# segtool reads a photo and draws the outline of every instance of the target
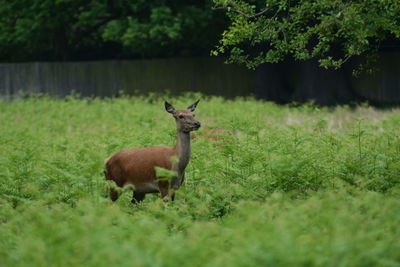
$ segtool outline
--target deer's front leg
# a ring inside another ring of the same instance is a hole
[[[166,181],[160,181],[158,184],[162,199],[166,202],[168,201],[168,198],[165,197],[168,196],[169,183]]]
[[[133,191],[133,197],[131,201],[131,203],[136,204],[140,203],[145,197],[145,193],[141,192]]]
[[[171,199],[173,202],[175,198],[175,194],[176,190],[178,190],[184,179],[184,172],[183,174],[177,177],[172,178],[171,183],[171,188],[170,196],[171,194]]]

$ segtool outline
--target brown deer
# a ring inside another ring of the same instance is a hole
[[[199,100],[184,110],[177,110],[169,103],[165,101],[165,108],[174,118],[176,122],[177,134],[177,141],[174,147],[165,146],[130,149],[117,152],[105,161],[105,175],[107,180],[113,180],[119,188],[129,184],[134,185],[132,203],[137,203],[142,201],[147,193],[156,193],[160,192],[163,199],[168,201],[169,189],[172,189],[171,196],[172,202],[175,197],[175,192],[184,181],[185,169],[189,161],[191,151],[190,136],[190,132],[200,129],[201,123],[194,118],[195,116],[194,112]],[[156,172],[155,167],[159,167],[173,171],[178,175],[169,181],[156,176]],[[114,202],[120,196],[114,188],[110,188],[109,196]]]

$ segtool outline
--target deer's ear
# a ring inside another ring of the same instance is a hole
[[[172,114],[175,113],[175,109],[172,105],[165,101],[165,107],[166,111]]]
[[[188,107],[187,109],[191,111],[192,112],[194,112],[196,108],[198,103],[199,103],[200,100],[197,100],[197,101]]]

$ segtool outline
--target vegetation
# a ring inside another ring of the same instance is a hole
[[[212,3],[208,0],[201,1],[195,0],[180,1],[176,0],[136,1],[103,1],[61,0],[57,1],[49,0],[18,0],[14,1],[0,0],[0,61],[6,61],[99,59],[110,58],[157,57],[173,56],[208,55],[211,48],[217,41],[225,25],[225,16],[220,12],[214,12],[211,8]]]
[[[0,103],[0,266],[108,266],[116,264],[125,266],[399,266],[400,252],[400,109],[380,111],[367,106],[356,107],[318,108],[311,104],[300,106],[280,106],[270,103],[241,98],[230,101],[215,97],[202,99],[196,113],[203,126],[193,141],[192,158],[187,170],[185,185],[178,191],[175,202],[164,203],[158,195],[150,195],[139,205],[130,204],[131,194],[127,188],[116,204],[105,198],[107,185],[102,174],[104,159],[114,152],[124,148],[174,144],[175,138],[174,123],[163,108],[163,99],[156,96],[110,99],[78,99],[71,97],[62,100],[45,97],[32,97],[9,103]],[[177,107],[183,107],[199,95],[190,95],[169,100]],[[211,138],[206,137],[217,127],[222,128]]]
[[[278,62],[291,57],[297,60],[317,59],[322,67],[329,67],[338,68],[349,59],[360,55],[367,56],[369,60],[373,59],[379,50],[388,46],[398,45],[400,37],[400,2],[396,0],[382,0],[350,1],[314,0],[298,1],[276,0],[249,1],[237,0],[214,0],[218,8],[226,9],[231,22],[229,28],[224,32],[219,46],[213,53],[217,55],[226,54],[230,56],[230,61],[244,64],[250,68],[254,68],[265,62]]]

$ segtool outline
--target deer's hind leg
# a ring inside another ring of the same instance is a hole
[[[109,185],[108,190],[108,194],[110,199],[114,202],[119,198],[119,193],[117,189],[113,187],[115,186],[113,185]],[[118,184],[117,181],[110,176],[108,171],[104,170],[104,174],[107,181],[114,181],[117,186],[121,187],[121,184]]]
[[[115,189],[110,187],[109,190],[109,195],[110,199],[114,202],[118,199],[119,195],[118,191]]]

